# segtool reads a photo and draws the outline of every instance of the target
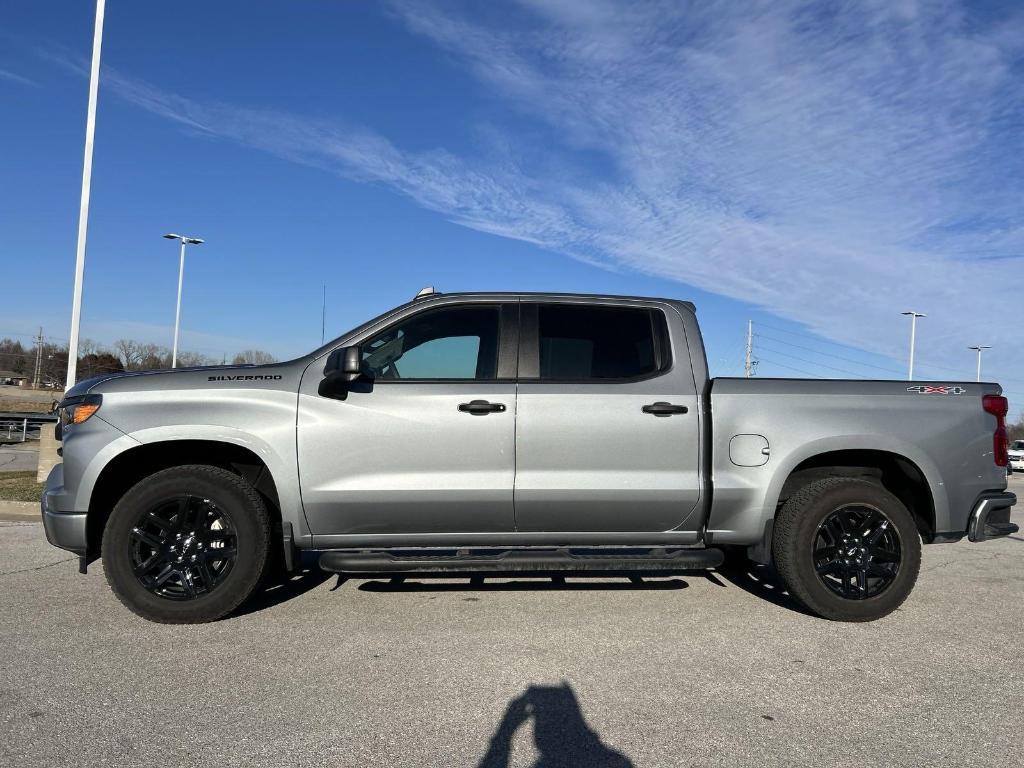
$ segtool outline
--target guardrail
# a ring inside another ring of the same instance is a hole
[[[0,443],[20,443],[39,439],[41,430],[47,425],[56,423],[57,417],[51,414],[29,413],[0,413]]]

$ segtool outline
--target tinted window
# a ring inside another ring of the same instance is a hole
[[[389,328],[362,345],[363,372],[378,380],[401,379],[495,379],[497,363],[499,316],[497,306],[447,308],[425,312]]]
[[[628,308],[540,304],[538,310],[540,379],[567,379],[571,380],[635,378],[653,373],[658,369],[653,318],[650,310]]]

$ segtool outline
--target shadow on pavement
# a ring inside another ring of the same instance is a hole
[[[808,616],[815,616],[789,595],[774,569],[774,568],[738,557],[729,559],[717,569],[716,573],[730,583],[748,593],[780,607]]]
[[[268,609],[293,599],[319,586],[335,575],[314,567],[306,568],[271,581],[267,586],[256,593],[238,609],[226,618],[236,617]]]
[[[535,746],[539,754],[533,768],[632,768],[633,763],[621,753],[605,745],[585,720],[574,691],[567,682],[557,686],[529,686],[525,693],[510,702],[500,723],[491,739],[488,750],[476,768],[507,768],[511,755],[513,738],[520,727],[532,717]]]

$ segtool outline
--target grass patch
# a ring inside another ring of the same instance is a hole
[[[11,471],[9,472],[0,472],[0,500],[7,501],[39,502],[45,484],[36,482],[36,471]]]

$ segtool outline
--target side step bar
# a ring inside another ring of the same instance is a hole
[[[428,550],[330,550],[322,553],[319,560],[320,569],[331,572],[357,574],[406,573],[460,573],[494,572],[509,573],[561,571],[613,572],[626,571],[634,573],[691,570],[714,568],[722,564],[725,555],[718,549],[690,548],[605,547],[601,548],[551,548]]]

